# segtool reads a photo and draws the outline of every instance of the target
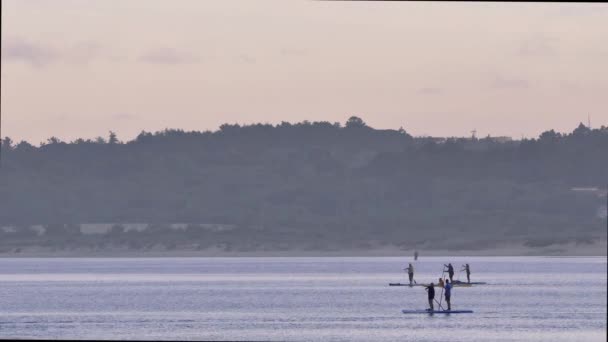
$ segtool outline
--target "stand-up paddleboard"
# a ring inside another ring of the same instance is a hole
[[[423,286],[425,287],[431,285],[429,284],[412,284],[412,285],[405,283],[389,283],[389,286],[405,286],[410,287],[419,286]],[[469,283],[456,283],[458,284],[453,284],[453,287],[471,287],[473,283],[467,284]],[[436,283],[435,286],[438,286]]]
[[[473,313],[473,311],[471,310],[436,310],[432,311],[428,310],[402,310],[402,313],[407,314],[436,314],[434,313],[441,314],[449,314],[468,313]]]
[[[488,283],[486,282],[470,282],[470,283],[462,281],[455,281],[451,284],[455,285],[459,284],[463,284],[480,285],[484,285]]]

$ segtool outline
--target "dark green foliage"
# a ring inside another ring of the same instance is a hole
[[[444,141],[412,137],[403,130],[376,130],[366,125],[360,118],[350,117],[343,128],[338,123],[312,122],[249,125],[225,124],[216,132],[188,132],[181,130],[166,130],[155,133],[142,132],[136,139],[123,144],[112,131],[108,139],[78,140],[67,144],[53,137],[37,148],[25,142],[16,144],[9,138],[2,139],[2,165],[0,172],[0,224],[33,223],[45,224],[45,237],[77,237],[83,241],[78,226],[51,222],[147,222],[153,224],[142,232],[125,232],[122,226],[112,226],[107,243],[121,243],[130,248],[142,248],[160,243],[169,249],[188,243],[232,249],[245,250],[274,246],[279,249],[295,246],[329,249],[336,245],[372,248],[370,241],[407,246],[454,236],[472,241],[528,238],[530,245],[542,245],[549,235],[556,239],[605,237],[605,222],[596,213],[606,198],[570,191],[575,186],[605,187],[608,182],[608,127],[591,130],[582,124],[568,135],[547,130],[536,139],[500,142],[488,137],[479,139],[451,138]],[[237,227],[231,231],[215,232],[199,224],[227,224]],[[185,230],[168,228],[167,222],[191,223]]]

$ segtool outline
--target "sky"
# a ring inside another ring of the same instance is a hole
[[[536,137],[545,130],[569,132],[590,116],[592,128],[608,124],[608,4],[573,3],[387,2],[280,0],[205,1],[191,0],[6,0],[2,2],[1,108],[2,114],[2,136],[37,144],[53,136],[68,141],[78,138],[106,137],[111,129],[122,140],[131,140],[141,132],[175,128],[189,131],[217,130],[222,123],[248,124],[311,121],[344,122],[353,114],[376,129],[397,129],[401,127],[414,136],[470,136],[473,129],[479,136]]]

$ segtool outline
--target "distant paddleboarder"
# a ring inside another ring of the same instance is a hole
[[[467,283],[470,283],[470,268],[468,263],[464,265],[463,264],[463,269],[460,271],[466,271],[467,279]]]
[[[434,284],[432,283],[430,283],[430,285],[425,287],[425,289],[428,293],[428,298],[429,306],[430,308],[426,310],[433,311],[434,311],[434,307],[433,303],[435,295]]]
[[[448,265],[443,264],[446,268],[447,266],[447,270],[444,270],[444,272],[447,271],[451,282],[453,281],[454,269],[450,262]]]
[[[412,284],[414,275],[414,269],[412,264],[410,262],[409,265],[406,269],[403,269],[408,271],[408,273],[410,286],[414,285]]]
[[[439,278],[438,282],[438,286],[442,288],[444,287],[444,282],[442,278]]]
[[[451,293],[452,285],[449,280],[446,279],[444,287],[445,291],[445,299],[448,305],[448,311],[452,310],[451,309],[451,303],[450,301],[451,297]]]
[[[418,251],[416,250],[414,254],[414,260],[416,261],[418,258]]]

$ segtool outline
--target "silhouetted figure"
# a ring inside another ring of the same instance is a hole
[[[470,268],[468,263],[464,265],[463,264],[463,269],[460,271],[466,271],[467,278],[467,282],[470,283]]]
[[[433,283],[430,283],[430,285],[426,287],[425,288],[425,289],[428,293],[428,295],[429,309],[426,310],[433,311],[434,311],[434,307],[433,303],[435,294],[434,285]]]
[[[413,279],[414,275],[414,269],[412,264],[410,262],[409,265],[406,269],[403,269],[408,271],[408,273],[410,286],[412,286]]]
[[[418,258],[418,251],[415,251],[414,256],[414,257],[415,262]]]
[[[450,303],[451,295],[451,291],[452,285],[449,280],[446,279],[445,286],[444,284],[445,294],[445,299],[448,305],[448,310],[451,310],[451,301]]]
[[[450,282],[454,281],[453,280],[454,271],[453,267],[450,262],[448,265],[447,265],[444,264],[445,268],[446,266],[447,268],[448,269],[443,271],[447,271],[449,276]]]

